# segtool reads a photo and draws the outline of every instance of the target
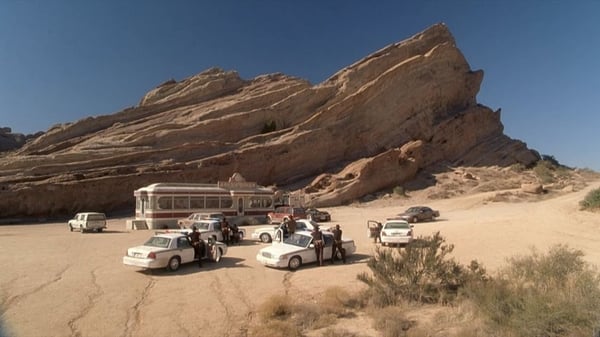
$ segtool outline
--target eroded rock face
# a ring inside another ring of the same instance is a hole
[[[0,161],[0,215],[5,216],[61,215],[83,210],[109,211],[133,206],[133,189],[155,182],[213,182],[226,179],[238,171],[248,180],[264,185],[283,186],[315,178],[306,188],[307,197],[316,207],[340,204],[411,179],[419,171],[441,163],[477,166],[493,165],[508,166],[518,162],[528,166],[539,159],[537,153],[528,149],[525,144],[504,135],[499,113],[477,103],[476,98],[483,76],[483,71],[472,71],[446,27],[438,24],[406,40],[387,47],[340,71],[321,84],[313,85],[304,80],[280,74],[263,75],[251,80],[241,80],[236,72],[214,68],[180,82],[167,81],[144,96],[139,106],[108,115],[88,118],[73,123],[56,126]]]

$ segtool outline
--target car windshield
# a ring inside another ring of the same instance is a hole
[[[144,245],[147,246],[157,247],[164,248],[168,248],[170,244],[171,239],[166,237],[154,236],[149,239]]]
[[[405,222],[390,222],[385,225],[386,230],[387,229],[407,229],[409,228],[409,224]]]
[[[289,235],[288,237],[284,239],[284,243],[304,248],[308,247],[312,239],[312,237],[305,235],[304,235],[296,233]]]

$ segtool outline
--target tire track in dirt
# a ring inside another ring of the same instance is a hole
[[[225,311],[226,323],[226,331],[223,336],[235,337],[247,335],[244,323],[253,318],[255,311],[254,306],[239,283],[239,280],[231,276],[230,272],[226,271],[221,276],[215,275],[210,286],[216,294],[221,294],[216,298]],[[239,312],[244,310],[239,308],[241,303],[247,310],[243,313]]]
[[[289,271],[287,272],[286,272],[283,278],[282,282],[284,289],[284,294],[287,296],[292,286],[291,278],[293,277],[294,273],[294,272]]]
[[[79,337],[83,335],[77,328],[77,322],[87,315],[94,307],[96,299],[101,297],[104,293],[97,281],[96,270],[91,270],[91,282],[93,289],[90,295],[87,296],[88,298],[87,304],[83,307],[77,315],[69,320],[67,323],[71,332],[71,336]]]
[[[124,332],[122,336],[132,336],[141,322],[140,313],[142,307],[151,291],[156,283],[156,280],[152,277],[150,277],[149,281],[142,293],[140,298],[134,305],[131,310],[127,312],[127,316],[126,321],[125,328]]]

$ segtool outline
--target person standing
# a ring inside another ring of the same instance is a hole
[[[294,234],[296,230],[297,224],[293,216],[294,215],[290,215],[287,224],[287,230],[288,234]]]
[[[231,243],[230,238],[230,227],[228,222],[226,218],[222,218],[224,219],[221,222],[221,230],[223,238],[223,241],[228,245]]]
[[[204,243],[202,239],[201,238],[200,234],[197,230],[196,226],[192,225],[191,230],[192,228],[192,232],[188,234],[188,236],[191,242],[195,255],[195,259],[197,256],[199,264],[199,267],[202,267],[202,260],[204,253]]]
[[[318,225],[316,225],[313,230],[311,234],[313,239],[313,243],[317,260],[320,266],[323,266],[323,250],[324,248],[323,235]]]
[[[336,224],[335,228],[332,230],[333,236],[334,241],[333,242],[331,259],[331,263],[334,264],[335,259],[336,251],[340,252],[342,259],[342,261],[345,265],[346,261],[345,255],[346,251],[342,246],[342,235],[343,231],[341,229],[339,224]]]

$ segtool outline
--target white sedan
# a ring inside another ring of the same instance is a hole
[[[311,234],[311,232],[305,231],[301,231],[290,235],[281,242],[274,241],[272,245],[264,248],[260,249],[256,257],[257,261],[266,266],[278,268],[288,268],[291,270],[296,270],[304,264],[317,261]],[[323,255],[325,260],[331,259],[333,243],[333,234],[329,232],[323,231],[324,247]],[[346,251],[346,257],[352,254],[357,250],[353,239],[343,238],[342,246]],[[335,257],[340,259],[342,255],[338,252]]]
[[[272,242],[274,238],[276,238],[279,226],[271,226],[269,227],[262,227],[258,228],[253,232],[251,236],[253,240],[258,240],[264,243],[268,243]],[[323,226],[312,220],[302,219],[298,219],[296,222],[296,231],[312,231],[317,224],[322,231],[326,231],[330,228]]]
[[[413,225],[409,224],[407,221],[398,219],[389,219],[382,225],[380,236],[382,245],[401,244],[406,244],[410,243],[413,239]]]
[[[180,233],[157,233],[148,240],[142,245],[134,247],[128,249],[123,259],[123,264],[148,269],[165,268],[170,271],[174,271],[178,269],[181,264],[199,260],[195,258],[194,250],[187,235]],[[216,262],[220,261],[221,257],[227,253],[227,246],[223,243],[215,241],[211,238],[205,241],[205,254],[202,258],[211,260]]]

